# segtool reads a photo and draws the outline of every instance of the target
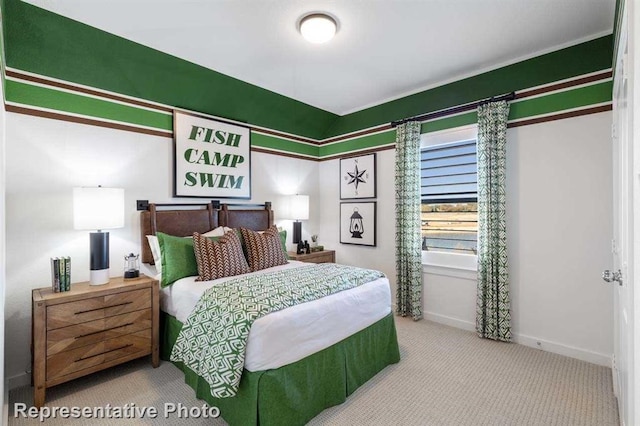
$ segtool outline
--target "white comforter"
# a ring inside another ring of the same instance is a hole
[[[332,345],[361,330],[388,315],[391,311],[391,298],[388,278],[384,277],[349,290],[337,293],[312,302],[300,304],[265,316],[255,321],[250,331],[245,358],[245,368],[250,371],[258,371],[277,368],[292,363]],[[205,290],[230,278],[201,282],[195,281],[196,277],[188,277],[179,280],[168,287],[161,289],[161,309],[184,323]],[[273,271],[304,266],[303,262],[291,261],[289,264],[279,266],[252,273],[257,274]]]

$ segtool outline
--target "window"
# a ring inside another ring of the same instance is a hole
[[[428,146],[421,149],[422,245],[422,250],[471,254],[475,254],[477,247],[477,172],[476,139]]]

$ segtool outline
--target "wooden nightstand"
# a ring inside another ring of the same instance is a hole
[[[335,263],[335,250],[322,250],[324,251],[319,251],[308,254],[297,254],[294,252],[289,252],[288,254],[290,259],[304,262],[315,263]]]
[[[39,408],[45,403],[45,389],[131,360],[151,354],[153,367],[159,366],[159,290],[157,281],[145,276],[133,279],[112,278],[108,284],[93,286],[86,282],[72,284],[69,292],[54,293],[50,287],[32,290],[32,370],[34,389],[34,405]]]

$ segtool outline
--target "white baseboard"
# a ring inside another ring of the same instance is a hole
[[[533,337],[524,335],[517,333],[513,333],[513,342],[526,346],[539,349],[558,354],[581,360],[606,367],[611,367],[611,355],[601,354],[588,350]]]
[[[512,333],[514,342],[526,346],[566,356],[599,365],[611,367],[612,363],[612,356],[574,347],[567,345],[517,333]],[[460,319],[430,312],[424,312],[424,318],[435,322],[469,331],[475,331],[475,323]]]
[[[430,312],[424,312],[424,318],[441,324],[447,325],[469,331],[475,331],[475,323],[469,321],[463,320],[456,318]]]
[[[22,373],[18,374],[11,377],[7,378],[6,382],[8,383],[8,388],[9,390],[24,386],[31,385],[31,375],[27,372]]]

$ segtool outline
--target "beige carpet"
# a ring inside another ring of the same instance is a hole
[[[514,344],[507,344],[479,339],[472,333],[426,321],[414,322],[408,319],[396,318],[402,359],[399,364],[388,367],[351,395],[344,404],[323,411],[309,424],[316,425],[387,425],[392,424],[415,425],[558,425],[603,426],[619,424],[615,398],[612,391],[610,369]],[[97,407],[110,403],[113,407],[134,403],[139,407],[156,406],[160,415],[156,419],[148,418],[123,420],[69,419],[49,419],[43,424],[50,425],[121,425],[201,425],[225,425],[222,419],[178,418],[175,414],[163,419],[164,402],[182,403],[187,408],[202,406],[202,402],[196,399],[191,388],[185,385],[180,371],[166,361],[157,369],[151,368],[149,360],[143,359],[49,389],[47,395],[47,407],[59,406]],[[31,387],[24,387],[10,391],[10,425],[35,424],[40,422],[13,417],[14,403],[32,404]]]

